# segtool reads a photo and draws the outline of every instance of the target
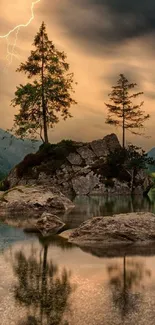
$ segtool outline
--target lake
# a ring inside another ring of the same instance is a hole
[[[58,236],[44,239],[40,236],[25,234],[21,229],[17,229],[6,225],[0,224],[0,325],[7,325],[110,325],[155,325],[155,257],[149,249],[142,256],[138,253],[127,256],[122,256],[120,251],[120,256],[109,258],[98,254],[95,250],[88,252],[67,242],[67,240]],[[153,192],[148,199],[137,197],[132,198],[128,197],[113,197],[109,198],[97,197],[89,198],[87,197],[75,198],[76,207],[73,211],[65,215],[63,219],[73,228],[85,220],[94,215],[110,215],[114,213],[137,211],[150,211],[155,212],[154,197]]]

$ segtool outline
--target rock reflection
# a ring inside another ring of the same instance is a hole
[[[147,211],[155,213],[155,199],[151,199],[152,197],[150,193],[150,197],[136,196],[107,196],[109,197],[103,196],[94,196],[90,197],[84,196],[80,197],[76,197],[74,201],[75,207],[73,210],[63,216],[63,219],[69,228],[74,228],[91,217],[96,216],[101,216],[123,213],[143,211]]]
[[[129,258],[124,255],[122,267],[119,262],[119,264],[113,264],[109,265],[107,269],[109,277],[109,283],[112,293],[113,301],[114,305],[118,308],[121,314],[124,323],[124,320],[128,314],[137,311],[137,310],[141,303],[142,297],[142,291],[141,294],[138,290],[144,288],[144,282],[147,278],[151,277],[151,271],[148,269],[146,269],[143,263],[137,260],[131,259],[127,259]]]
[[[53,264],[52,260],[48,261],[47,254],[48,256],[48,245],[45,241],[42,251],[40,249],[39,258],[37,258],[38,252],[32,248],[31,252],[31,256],[27,257],[22,251],[17,252],[14,257],[13,267],[17,282],[14,288],[14,296],[16,301],[20,306],[25,307],[26,313],[25,319],[19,322],[18,325],[68,325],[68,322],[64,318],[64,313],[69,307],[68,299],[73,289],[70,281],[71,273],[64,268],[64,269],[60,271],[57,266],[58,265]]]

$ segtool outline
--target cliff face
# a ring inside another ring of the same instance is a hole
[[[110,177],[106,171],[106,160],[109,153],[121,148],[120,144],[115,134],[111,134],[102,139],[93,141],[89,143],[80,143],[69,141],[63,141],[56,145],[50,145],[40,151],[36,154],[26,156],[22,162],[11,171],[6,181],[9,188],[19,185],[45,185],[49,187],[56,186],[63,193],[68,195],[75,194],[73,195],[118,194],[131,194],[130,181],[130,176],[127,171],[125,177],[118,178]],[[141,172],[141,174],[137,176],[137,180],[135,186],[135,191],[137,194],[141,194],[146,191],[151,187],[151,180],[145,175],[147,174]]]

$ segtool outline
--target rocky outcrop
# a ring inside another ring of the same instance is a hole
[[[49,187],[54,186],[66,195],[126,195],[131,194],[131,186],[130,182],[131,176],[127,171],[123,171],[123,177],[119,178],[113,176],[109,179],[106,168],[107,156],[111,153],[120,150],[121,146],[115,134],[111,134],[101,139],[93,141],[89,143],[81,143],[69,141],[63,141],[56,145],[52,145],[45,152],[40,150],[37,154],[28,156],[17,166],[11,171],[6,181],[7,188],[11,188],[15,186],[28,185],[36,185]],[[135,194],[142,194],[147,192],[151,187],[153,183],[151,179],[144,172],[140,172],[137,176],[134,191]]]
[[[98,246],[102,247],[111,245],[130,244],[153,242],[155,241],[155,215],[151,213],[132,213],[115,215],[108,217],[103,217],[101,216],[90,219],[85,222],[72,232],[69,238],[69,241],[79,245],[80,246]]]
[[[151,177],[148,176],[144,170],[141,170],[136,176],[135,178],[137,185],[134,191],[135,194],[141,194],[143,191],[143,194],[147,194],[154,184],[154,183]]]
[[[37,220],[35,226],[38,231],[44,236],[54,235],[57,234],[61,232],[65,229],[65,223],[63,223],[61,219],[55,215],[49,214],[51,213],[44,212],[41,217]]]
[[[99,183],[99,177],[96,175],[91,171],[87,173],[82,175],[76,176],[72,179],[72,184],[74,192],[78,195],[89,195]],[[81,175],[81,172],[80,173]]]
[[[39,217],[43,212],[56,213],[65,212],[65,211],[74,207],[73,203],[58,190],[53,187],[49,189],[47,187],[39,186],[17,186],[5,192],[1,195],[0,202],[0,208],[11,214],[12,213],[16,212],[16,214],[20,214],[21,218],[25,213],[29,217]]]

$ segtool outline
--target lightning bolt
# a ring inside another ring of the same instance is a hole
[[[12,63],[13,57],[18,58],[19,58],[19,55],[16,53],[15,52],[16,44],[17,46],[18,35],[21,28],[25,28],[29,26],[33,20],[35,16],[34,15],[34,9],[35,5],[41,1],[42,0],[35,0],[37,1],[33,1],[31,5],[31,16],[29,20],[24,24],[21,24],[17,25],[7,33],[4,35],[0,35],[0,39],[6,39],[7,47],[7,52],[6,59],[8,63],[7,66],[8,66]],[[13,44],[10,43],[9,38],[12,34],[13,36],[15,32],[15,35],[14,39]]]

